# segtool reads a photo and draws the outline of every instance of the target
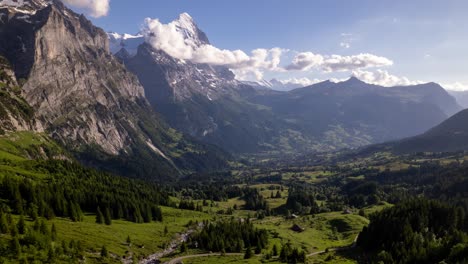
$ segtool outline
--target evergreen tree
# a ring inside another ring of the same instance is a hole
[[[106,208],[105,210],[104,221],[106,225],[110,225],[112,224],[112,220],[109,208]]]
[[[129,235],[128,234],[126,241],[126,242],[130,247],[131,243],[131,239]]]
[[[275,198],[282,198],[281,192],[278,190],[275,196]]]
[[[0,209],[0,233],[5,234],[9,232],[9,227],[5,213],[3,213]]]
[[[99,206],[97,207],[96,216],[96,221],[94,221],[98,224],[103,224],[104,222],[104,216],[101,211]]]
[[[21,215],[18,222],[17,227],[19,234],[24,234],[25,232],[26,227],[25,222],[24,216],[22,215]]]
[[[47,256],[48,254],[48,262],[50,263],[54,263],[55,255],[54,249],[52,248],[53,247],[49,248],[48,252]]]
[[[51,229],[51,239],[54,241],[58,240],[57,239],[57,232],[56,228],[55,223],[53,223]]]
[[[21,255],[22,249],[21,251],[21,246],[19,242],[19,240],[17,236],[13,236],[13,239],[11,241],[11,245],[10,247],[12,252],[15,254],[16,258],[19,258]]]
[[[107,249],[105,246],[102,246],[100,256],[103,258],[108,258],[109,256]]]
[[[183,253],[187,252],[188,248],[187,249],[187,245],[184,241],[181,245],[181,250],[180,248],[181,253]]]
[[[49,230],[48,229],[45,221],[43,220],[41,220],[40,223],[40,229],[39,229],[41,234],[47,235],[49,234]]]
[[[249,259],[253,256],[252,251],[250,245],[249,248],[248,246],[244,255],[244,259]]]
[[[274,256],[278,256],[278,249],[277,244],[274,244],[272,250],[272,255]]]

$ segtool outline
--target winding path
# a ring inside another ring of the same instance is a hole
[[[176,264],[181,263],[182,260],[192,258],[206,257],[215,256],[223,256],[223,254],[219,253],[206,253],[204,254],[200,254],[188,255],[175,258],[164,263],[165,264]],[[328,249],[328,251],[340,251],[350,249],[356,247],[356,243],[359,235],[356,235],[356,236],[351,245],[346,246],[342,247],[332,248]],[[319,251],[308,254],[306,257],[310,257],[321,254],[327,252],[324,250],[320,251]],[[243,253],[225,253],[224,256],[242,256],[245,254]]]
[[[205,254],[200,254],[183,256],[175,258],[169,261],[164,263],[165,264],[177,264],[181,262],[182,260],[192,258],[206,257],[215,256],[242,256],[245,254],[243,253],[225,253],[224,255],[220,253],[207,253]]]

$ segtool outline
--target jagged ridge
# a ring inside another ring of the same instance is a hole
[[[215,151],[220,157],[210,153],[210,148],[186,139],[183,135],[165,125],[154,113],[144,96],[144,91],[137,78],[109,53],[108,35],[102,30],[96,27],[82,15],[78,15],[64,6],[60,1],[54,1],[49,5],[29,13],[25,19],[25,14],[9,8],[0,9],[0,14],[9,19],[0,23],[0,53],[9,59],[18,78],[25,79],[23,90],[26,99],[36,112],[36,117],[50,134],[83,159],[91,164],[113,169],[117,168],[119,173],[152,178],[172,177],[183,173],[224,167],[223,154]]]

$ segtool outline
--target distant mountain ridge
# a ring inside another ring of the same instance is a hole
[[[227,67],[193,63],[189,61],[173,58],[162,50],[158,50],[146,43],[140,44],[135,54],[127,51],[125,41],[116,55],[139,79],[145,89],[145,93],[153,107],[172,126],[200,140],[217,145],[230,152],[255,154],[264,153],[272,154],[331,150],[348,147],[356,147],[416,135],[439,123],[461,109],[453,98],[442,87],[433,83],[404,87],[384,87],[365,83],[355,78],[345,82],[335,83],[328,81],[285,92],[277,91],[270,88],[281,81],[243,82],[236,80],[234,75]],[[187,42],[196,45],[208,44],[209,40],[188,14],[183,14],[172,23],[179,25],[178,30],[192,33],[184,33]]]
[[[468,109],[465,109],[456,114],[435,127],[420,135],[392,143],[389,144],[395,152],[402,153],[429,152],[445,152],[468,151]]]

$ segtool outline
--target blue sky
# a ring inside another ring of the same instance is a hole
[[[123,33],[136,33],[142,26],[145,18],[157,18],[163,23],[168,23],[177,18],[180,13],[187,12],[192,16],[198,25],[208,36],[212,45],[220,49],[234,50],[239,49],[249,54],[251,50],[259,48],[269,49],[276,47],[291,50],[283,55],[282,64],[294,57],[296,52],[311,52],[315,54],[349,56],[364,53],[368,53],[390,59],[394,64],[362,70],[376,73],[378,70],[382,76],[372,76],[376,82],[381,79],[385,82],[385,74],[413,82],[422,81],[435,81],[448,86],[468,87],[468,15],[468,1],[311,1],[303,0],[289,1],[269,0],[253,0],[221,1],[217,0],[183,1],[140,0],[136,1],[111,0],[108,15],[92,19],[94,23],[108,31]],[[313,79],[343,78],[352,74],[352,71],[326,72],[319,70],[289,72],[265,71],[264,79],[275,77],[282,79],[307,77]]]

